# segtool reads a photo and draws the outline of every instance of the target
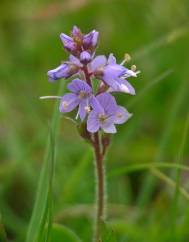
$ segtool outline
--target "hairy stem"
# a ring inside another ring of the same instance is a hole
[[[99,138],[99,134],[98,132],[94,134],[94,146],[95,156],[96,174],[96,201],[97,205],[96,219],[96,223],[95,232],[94,241],[97,242],[101,241],[100,234],[100,228],[101,222],[104,218],[105,214],[105,176],[103,160],[104,157],[101,151],[101,146]]]
[[[100,230],[101,222],[104,218],[105,214],[105,173],[103,161],[104,157],[105,151],[107,147],[106,145],[102,144],[102,141],[99,136],[99,132],[95,132],[93,136],[90,133],[89,135],[91,143],[94,149],[95,157],[96,177],[96,220],[95,227],[94,242],[101,242]],[[86,81],[88,85],[92,87],[92,85],[89,71],[88,70],[87,66],[83,66],[83,72],[85,76]]]

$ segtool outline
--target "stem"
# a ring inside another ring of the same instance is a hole
[[[101,241],[100,234],[100,230],[101,222],[104,218],[105,214],[105,177],[103,161],[104,156],[103,155],[101,152],[101,145],[99,139],[99,134],[98,132],[94,134],[94,146],[95,156],[96,174],[97,183],[96,190],[96,200],[97,204],[96,223],[94,241],[97,242]]]
[[[89,74],[87,66],[85,66],[84,65],[83,70],[87,84],[92,87],[90,76],[90,74]]]
[[[101,242],[100,230],[101,222],[104,218],[105,214],[105,175],[103,162],[105,151],[107,147],[102,144],[102,140],[100,140],[99,136],[99,132],[95,132],[93,138],[91,134],[89,135],[92,146],[93,145],[95,156],[96,176],[96,201],[97,205],[96,212],[95,234],[94,235],[94,242]],[[83,70],[87,84],[92,87],[92,85],[89,71],[88,70],[87,66],[83,66]]]

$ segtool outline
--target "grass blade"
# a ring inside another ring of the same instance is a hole
[[[50,183],[52,179],[53,174],[52,173],[52,169],[54,161],[54,148],[52,144],[52,140],[51,133],[50,134],[47,143],[44,161],[41,172],[37,191],[36,198],[32,215],[30,223],[28,228],[26,242],[38,242],[42,232],[44,229],[45,222],[47,217],[49,194]],[[59,122],[58,103],[58,101],[55,106],[55,108],[52,119],[51,125],[51,129],[54,133],[54,135],[55,139],[58,131]],[[61,83],[60,89],[59,93],[61,93],[63,88],[63,84]]]

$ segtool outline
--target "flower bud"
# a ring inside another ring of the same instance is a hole
[[[84,34],[83,41],[83,45],[84,49],[94,49],[97,45],[98,40],[99,32],[98,32],[94,30],[89,33],[85,35]]]
[[[80,60],[82,64],[88,64],[91,60],[91,55],[88,53],[90,52],[84,51],[82,52],[81,52],[80,56]]]
[[[64,48],[68,51],[72,53],[76,52],[77,50],[77,45],[71,37],[67,35],[62,33],[60,36],[61,39],[64,45]]]
[[[62,64],[56,68],[52,70],[48,71],[47,75],[48,75],[50,83],[51,82],[52,82],[59,79],[64,78],[68,78],[73,75],[77,73],[79,69],[80,68],[76,65],[72,63],[64,63]]]

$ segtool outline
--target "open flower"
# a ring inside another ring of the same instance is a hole
[[[66,113],[71,111],[77,107],[78,105],[79,107],[78,112],[76,117],[79,115],[82,121],[86,116],[86,115],[90,110],[90,106],[93,95],[92,94],[92,90],[90,86],[84,81],[79,79],[75,79],[70,83],[68,84],[68,88],[71,92],[64,95],[61,99],[60,108],[60,112]]]
[[[132,76],[136,77],[136,73],[133,71],[126,68],[122,65],[120,65],[116,63],[116,58],[112,55],[114,54],[110,54],[107,60],[104,55],[103,55],[95,57],[91,63],[91,70],[97,78],[101,78],[110,88],[107,90],[110,92],[123,92],[128,93],[132,95],[135,95],[135,91],[131,84],[124,78]]]
[[[92,104],[93,109],[90,113],[87,122],[87,130],[92,133],[93,133],[97,132],[101,127],[105,133],[116,133],[116,129],[115,124],[121,124],[128,120],[130,116],[131,116],[126,109],[122,107],[117,105],[115,99],[111,94],[107,93],[103,93],[98,95],[94,99],[93,97]]]

